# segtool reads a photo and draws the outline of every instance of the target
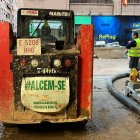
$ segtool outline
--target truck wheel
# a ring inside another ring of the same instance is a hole
[[[78,124],[79,126],[84,127],[87,123],[89,121],[85,120],[84,121],[78,122]]]
[[[8,127],[14,127],[18,125],[15,124],[7,123],[3,123],[3,126]]]
[[[81,129],[85,127],[88,121],[87,120],[83,120],[85,121],[75,122],[71,125],[75,128],[81,128]]]

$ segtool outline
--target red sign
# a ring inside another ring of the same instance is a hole
[[[38,10],[21,10],[21,15],[27,15],[34,16],[38,16]]]

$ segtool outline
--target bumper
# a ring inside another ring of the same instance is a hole
[[[19,121],[9,120],[2,122],[5,124],[39,124],[44,122],[57,123],[65,123],[80,122],[86,121],[90,118],[84,117],[80,117],[82,116],[79,117],[75,119],[56,119],[52,120],[54,119],[50,120],[52,119],[46,120],[23,120]]]

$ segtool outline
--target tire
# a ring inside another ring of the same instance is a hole
[[[73,122],[72,125],[73,128],[78,128],[82,129],[85,128],[86,124],[87,124],[88,120],[82,120],[84,121],[77,122]]]

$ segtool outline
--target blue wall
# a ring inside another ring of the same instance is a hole
[[[132,30],[133,29],[140,28],[140,16],[92,16],[92,20],[91,21],[94,26],[95,32],[95,40],[98,41],[103,41],[103,40],[107,43],[115,42],[119,42],[119,44],[123,46],[127,44],[129,40],[132,40],[131,36]]]

